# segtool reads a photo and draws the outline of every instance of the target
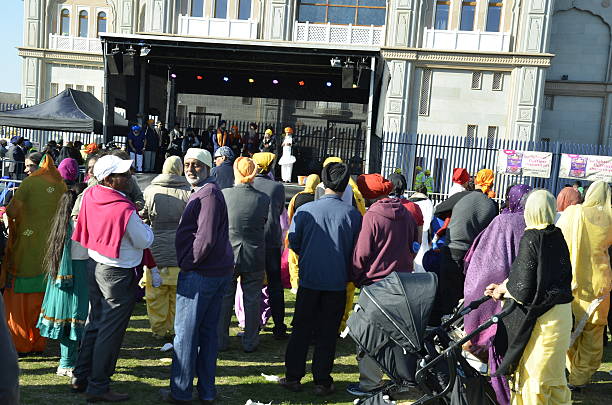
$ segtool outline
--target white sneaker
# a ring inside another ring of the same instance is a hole
[[[58,367],[56,373],[59,376],[73,377],[73,369],[71,368],[66,368]]]

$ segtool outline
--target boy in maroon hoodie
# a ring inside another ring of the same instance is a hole
[[[417,225],[412,215],[402,204],[400,199],[387,197],[393,189],[393,184],[379,174],[365,174],[358,177],[357,184],[369,207],[363,218],[362,226],[353,255],[352,281],[359,287],[371,284],[383,279],[394,271],[401,272],[413,272],[413,243],[419,241]],[[347,391],[351,394],[358,396],[366,395],[382,387],[382,373],[379,366],[369,356],[365,355],[359,359],[360,378],[359,383],[349,384]]]

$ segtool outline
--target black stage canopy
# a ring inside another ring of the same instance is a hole
[[[169,75],[173,75],[177,93],[202,94],[345,102],[367,104],[370,91],[371,60],[379,55],[378,48],[365,46],[358,49],[340,48],[326,44],[291,43],[276,41],[252,40],[234,40],[163,35],[141,35],[101,34],[108,55],[114,50],[123,55],[123,70],[138,76],[138,63],[146,63],[146,69],[149,80],[148,97],[149,101],[165,99],[167,91],[160,83],[165,83]],[[352,63],[356,88],[343,88],[343,67],[348,60]],[[126,54],[135,55],[127,62],[134,61],[134,67],[126,65]],[[339,59],[336,67],[332,67],[330,59]],[[129,93],[117,98],[125,100],[131,98]],[[111,81],[120,81],[120,76],[111,76]],[[109,89],[118,88],[111,83]]]
[[[67,89],[56,96],[36,105],[24,108],[0,112],[0,125],[33,129],[88,133],[102,133],[103,113],[103,105],[97,98],[90,93],[71,89]],[[115,126],[117,130],[127,131],[127,121],[116,113],[115,118]]]

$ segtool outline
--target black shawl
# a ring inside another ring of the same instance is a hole
[[[573,298],[571,290],[572,272],[568,248],[561,230],[550,224],[545,230],[527,229],[521,240],[517,257],[512,264],[507,284],[507,290],[517,302],[516,309],[499,323],[494,343],[497,350],[504,358],[495,375],[512,375],[516,369],[538,318],[556,305],[571,302]]]

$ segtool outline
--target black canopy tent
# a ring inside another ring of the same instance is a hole
[[[102,134],[103,124],[103,104],[91,93],[71,89],[67,89],[56,96],[36,105],[19,109],[0,112],[0,125],[31,129],[64,131],[68,132],[93,133]],[[115,113],[115,131],[127,133],[128,122],[119,115]]]

